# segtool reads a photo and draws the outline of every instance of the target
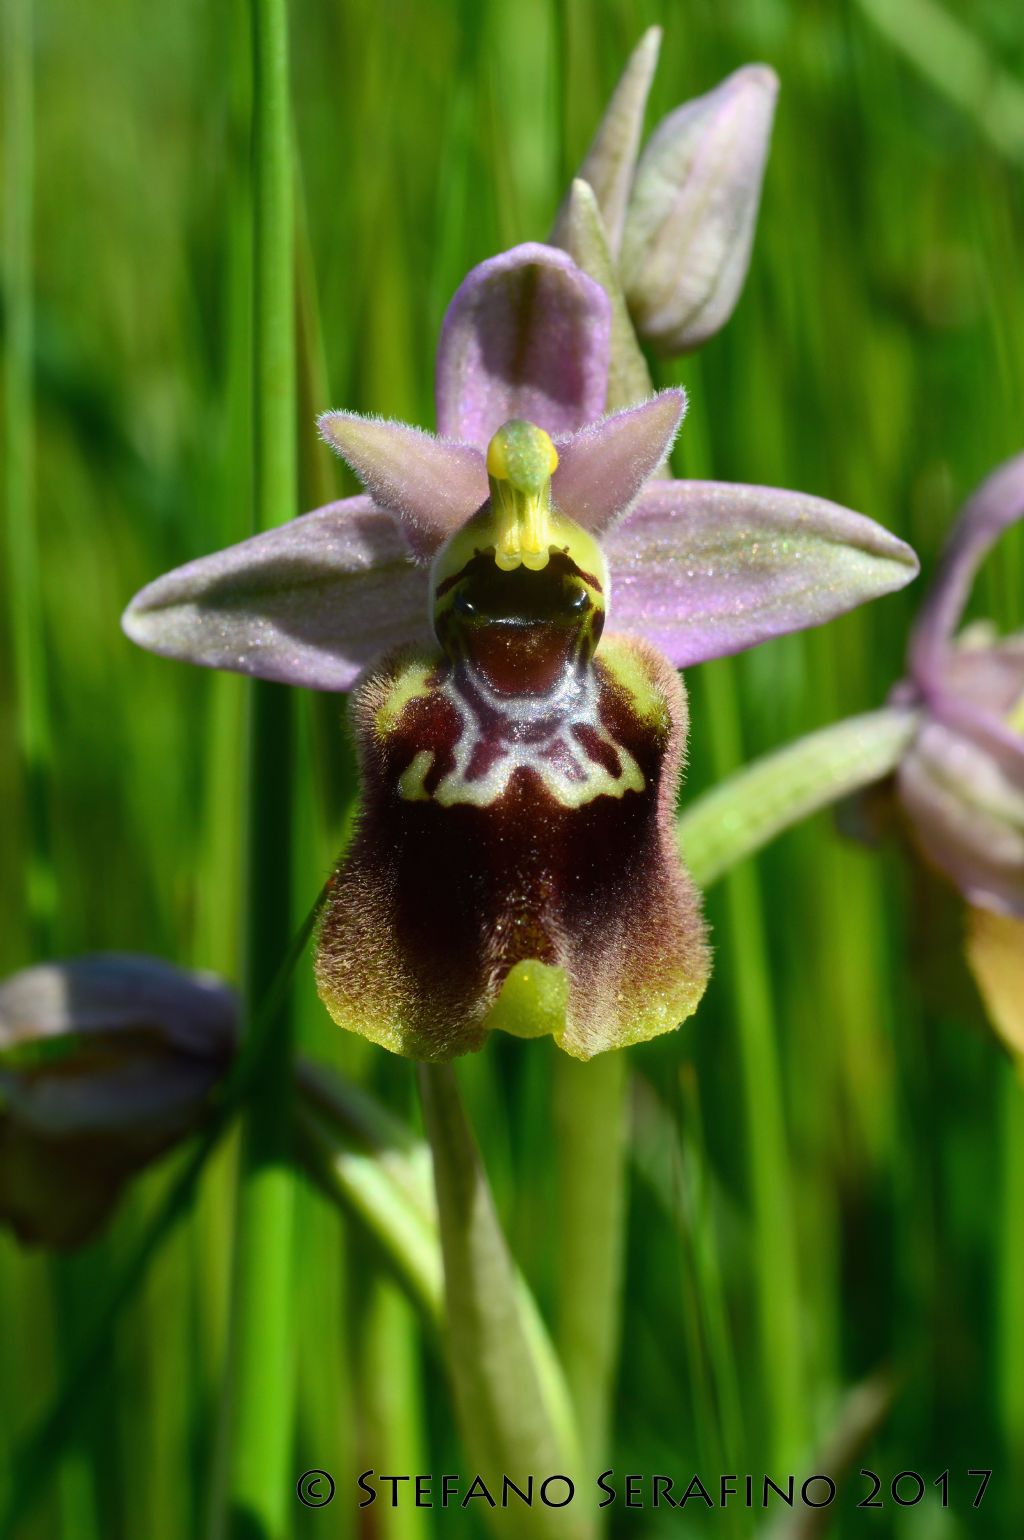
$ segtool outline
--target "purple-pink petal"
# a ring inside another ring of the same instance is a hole
[[[343,456],[378,505],[399,517],[413,551],[425,559],[487,499],[489,489],[483,454],[471,445],[449,442],[406,424],[339,411],[322,414],[317,425],[325,441]]]
[[[938,570],[915,622],[909,657],[911,673],[925,694],[941,685],[949,645],[961,617],[979,564],[1003,531],[1024,516],[1024,452],[1003,463],[984,480],[964,506],[943,553]]]
[[[822,623],[865,601],[905,586],[919,569],[911,548],[866,517],[814,496],[761,487],[694,481],[669,481],[650,484],[627,519],[612,528],[604,542],[612,577],[610,623],[615,630],[640,634],[656,644],[678,667],[737,652],[773,637]]]
[[[686,395],[682,389],[668,389],[649,400],[590,425],[559,446],[559,464],[553,476],[552,493],[555,505],[580,525],[599,535],[631,509],[647,480],[668,455],[686,409]]]
[[[950,692],[964,699],[984,703],[987,708],[1001,718],[1008,718],[1024,696],[1024,632],[997,638],[984,623],[949,652],[943,673],[945,683]]]
[[[970,903],[1001,912],[1024,916],[1024,780],[1007,775],[1006,766],[972,735],[962,733],[934,719],[926,723],[901,762],[897,778],[898,792],[909,817],[912,834],[926,859],[957,886]]]
[[[429,640],[424,571],[416,563],[395,519],[364,495],[331,504],[161,576],[135,596],[121,620],[126,634],[140,646],[166,657],[323,691],[347,691],[369,661],[396,645]]]
[[[981,695],[974,697],[944,685],[926,693],[925,698],[931,717],[955,733],[971,740],[1001,766],[1004,773],[1024,790],[1024,733],[1005,719],[1005,714],[998,709],[991,700]],[[1018,699],[1024,697],[1024,667],[1018,679]]]
[[[935,719],[993,755],[1016,784],[1024,785],[1024,735],[1005,720],[1010,708],[1024,691],[1024,659],[1019,638],[976,651],[955,645],[954,637],[978,567],[989,550],[1008,527],[1024,517],[1024,453],[1003,463],[983,481],[964,506],[943,553],[937,573],[915,624],[909,651],[910,676]],[[1016,664],[1017,696],[1007,701],[1012,692]],[[989,660],[984,664],[972,661],[975,657]],[[998,682],[993,670],[1000,665]]]
[[[564,251],[530,242],[484,262],[471,271],[452,298],[443,324],[436,365],[437,425],[441,436],[485,449],[492,435],[511,417],[533,421],[554,436],[570,434],[602,415],[605,405],[610,342],[610,304],[601,286],[582,272]]]

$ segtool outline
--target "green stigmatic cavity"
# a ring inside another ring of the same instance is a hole
[[[699,899],[675,852],[674,813],[687,720],[680,678],[654,648],[627,638],[602,636],[610,583],[598,541],[552,505],[551,480],[558,454],[546,432],[516,420],[497,432],[487,452],[491,497],[439,550],[429,576],[437,652],[394,655],[370,670],[352,698],[364,796],[353,842],[336,873],[320,929],[316,970],[320,993],[338,1023],[400,1054],[440,1061],[481,1046],[491,1029],[528,1037],[548,1035],[580,1059],[673,1029],[692,1013],[704,991],[709,963]]]

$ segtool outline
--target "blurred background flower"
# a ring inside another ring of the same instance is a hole
[[[1000,639],[991,623],[981,619],[956,635],[978,566],[1003,533],[1024,518],[1024,454],[996,469],[968,500],[951,533],[926,600],[914,625],[909,650],[909,680],[894,693],[897,700],[922,707],[923,722],[898,771],[898,790],[913,833],[925,857],[959,888],[970,904],[1024,919],[1024,631]]]
[[[0,1222],[8,1223],[20,1240],[50,1246],[78,1245],[93,1238],[109,1217],[128,1179],[201,1125],[211,1094],[232,1059],[238,1011],[233,993],[217,979],[147,957],[113,954],[35,965],[0,982]]]
[[[1019,455],[994,470],[968,499],[952,530],[910,638],[907,679],[893,693],[893,701],[920,708],[920,724],[896,770],[895,791],[911,841],[929,867],[962,893],[968,911],[960,920],[968,960],[992,1022],[1015,1057],[1024,1062],[1024,630],[1001,638],[990,620],[977,619],[957,634],[979,565],[1010,528],[1024,520],[1024,455]],[[924,961],[941,965],[942,932],[930,939],[922,932],[919,948]]]

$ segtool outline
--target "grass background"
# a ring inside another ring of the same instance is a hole
[[[992,464],[1021,448],[1024,389],[1024,130],[1003,78],[1024,80],[1024,26],[1004,3],[906,7],[904,39],[879,31],[869,0],[642,3],[638,0],[298,0],[290,7],[304,336],[317,399],[303,401],[299,442],[303,506],[352,489],[313,437],[313,409],[345,405],[432,425],[432,354],[446,300],[470,264],[522,239],[542,238],[630,47],[651,21],[667,26],[650,121],[752,58],[775,65],[782,91],[750,280],[732,323],[698,358],[660,370],[692,393],[676,471],[796,487],[863,509],[913,542],[928,574],[958,503]],[[631,1052],[636,1110],[622,1368],[613,1461],[618,1472],[811,1472],[834,1426],[844,1391],[887,1361],[900,1366],[901,1390],[863,1461],[883,1475],[950,1472],[951,1508],[941,1511],[934,1487],[917,1508],[856,1513],[860,1482],[832,1510],[837,1535],[1016,1536],[1024,1517],[1024,1106],[1007,1065],[951,988],[928,992],[912,963],[947,950],[896,853],[851,846],[820,816],[711,893],[717,972],[699,1017],[679,1035]],[[241,977],[245,684],[148,657],[121,639],[116,618],[132,592],[161,570],[247,534],[251,518],[249,42],[246,6],[49,0],[34,7],[34,476],[42,597],[29,618],[41,639],[53,742],[40,805],[51,833],[57,904],[46,928],[29,921],[24,900],[30,808],[20,766],[10,627],[0,624],[0,968],[101,948],[144,950]],[[58,1466],[17,1540],[178,1540],[201,1533],[223,1469],[216,1407],[225,1370],[235,1149],[226,1148],[121,1320]],[[295,1508],[293,1534],[470,1535],[473,1519],[402,1510],[357,1528],[355,1474],[461,1469],[442,1379],[408,1309],[357,1236],[302,1188],[296,1230],[296,1474],[313,1465],[334,1471],[340,1493],[327,1515]],[[829,720],[878,704],[897,676],[919,586],[817,632],[690,672],[693,720],[688,798],[744,760]],[[0,1441],[12,1451],[52,1400],[104,1288],[170,1176],[166,1165],[137,1184],[108,1234],[87,1252],[53,1262],[0,1237]],[[552,1157],[552,1048],[493,1041],[462,1076],[515,1251],[550,1315],[559,1174]],[[339,848],[355,785],[340,700],[300,701],[293,860],[277,879],[306,910]],[[415,1116],[411,1068],[336,1033],[305,984],[297,1024],[302,1047],[347,1068],[402,1113]],[[613,1535],[754,1534],[758,1515],[630,1512],[611,1509]],[[1024,545],[1016,531],[985,570],[975,608],[1020,625]],[[758,1192],[763,1140],[782,1152],[785,1181]],[[972,1514],[968,1465],[996,1468],[981,1516]],[[8,543],[3,616],[20,612]],[[17,340],[17,316],[5,291],[5,342]]]

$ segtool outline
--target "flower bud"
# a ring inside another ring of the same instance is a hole
[[[769,66],[758,64],[742,67],[707,94],[678,108],[658,126],[642,153],[635,174],[625,227],[621,258],[622,283],[638,333],[658,351],[669,356],[689,352],[718,332],[731,316],[747,273],[778,87],[777,77]]]
[[[210,1093],[226,1068],[234,1047],[237,1008],[231,990],[211,976],[186,972],[162,961],[142,956],[108,954],[33,966],[0,983],[0,1214],[22,1241],[60,1247],[78,1245],[92,1238],[110,1214],[127,1179],[200,1125]]]

